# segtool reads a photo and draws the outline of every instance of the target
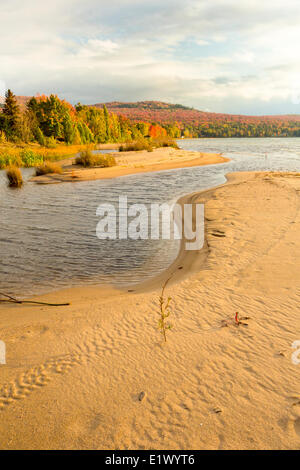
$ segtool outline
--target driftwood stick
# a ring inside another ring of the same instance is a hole
[[[0,295],[1,295],[7,298],[8,299],[0,299],[0,302],[8,302],[22,304],[26,303],[33,304],[43,305],[52,306],[67,306],[71,304],[69,303],[61,303],[55,304],[57,303],[52,303],[33,301],[28,301],[24,300],[22,301],[1,292],[0,291]]]
[[[15,302],[22,302],[20,301],[19,301],[13,297],[10,296],[1,292],[0,291],[0,295],[1,295],[8,298],[9,299],[10,299]]]

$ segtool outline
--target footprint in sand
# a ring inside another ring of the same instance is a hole
[[[296,415],[293,421],[295,431],[299,438],[300,438],[300,400],[297,400],[293,405],[295,415]]]
[[[293,429],[294,427],[295,432],[300,439],[300,402],[299,397],[293,396],[295,397],[289,397],[288,401],[290,402],[290,405],[292,409],[292,416],[290,417],[289,424]]]
[[[300,439],[300,418],[298,418],[294,421],[294,425],[295,431],[299,437]]]
[[[23,399],[35,390],[48,384],[54,374],[62,374],[68,372],[70,368],[77,364],[80,364],[82,359],[79,354],[68,354],[55,358],[53,358],[43,364],[34,367],[23,372],[14,380],[0,386],[0,411],[8,405],[14,402],[14,401]]]

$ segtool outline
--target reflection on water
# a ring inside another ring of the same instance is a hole
[[[209,188],[225,182],[225,174],[232,171],[274,170],[291,171],[300,171],[300,139],[199,139],[178,141],[181,148],[211,152],[221,152],[233,160],[225,164],[165,171],[154,173],[133,175],[111,180],[49,185],[38,185],[27,182],[21,190],[12,190],[7,188],[4,172],[0,172],[0,251],[1,261],[0,284],[2,291],[20,296],[25,296],[73,285],[111,283],[119,286],[136,283],[151,277],[166,268],[176,256],[179,245],[178,241],[157,240],[98,240],[95,233],[97,223],[99,219],[96,215],[97,206],[103,202],[117,204],[119,195],[127,195],[129,203],[145,203],[174,201],[183,195],[198,190]],[[33,169],[24,169],[24,176],[27,181],[33,172]]]

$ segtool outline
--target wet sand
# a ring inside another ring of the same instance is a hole
[[[205,247],[198,252],[186,252],[183,243],[177,260],[162,275],[131,292],[95,287],[68,289],[39,297],[42,301],[71,302],[69,307],[53,307],[26,305],[0,305],[0,339],[6,342],[8,364],[0,366],[0,431],[1,449],[300,449],[300,394],[299,367],[291,361],[293,341],[300,340],[299,302],[300,298],[299,260],[300,256],[300,174],[260,173],[235,173],[228,176],[228,183],[217,188],[183,197],[180,202],[205,203]],[[172,297],[170,321],[174,327],[167,333],[167,344],[157,328],[161,286],[172,272],[176,272],[166,290],[166,296]],[[236,311],[241,324],[235,321]]]
[[[63,174],[50,174],[31,178],[31,181],[42,184],[46,184],[66,182],[86,181],[100,179],[109,179],[132,174],[158,171],[213,164],[226,162],[230,160],[219,154],[214,154],[188,151],[180,149],[169,148],[164,148],[156,149],[152,152],[142,151],[125,152],[110,154],[115,156],[117,164],[113,167],[107,168],[83,168],[78,165],[73,165],[69,159],[62,163],[63,170]]]

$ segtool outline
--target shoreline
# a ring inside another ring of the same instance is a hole
[[[139,293],[148,292],[160,287],[172,274],[172,278],[168,284],[170,285],[182,279],[188,275],[190,271],[194,272],[203,261],[207,254],[207,244],[205,239],[203,247],[196,252],[199,256],[195,264],[193,259],[196,251],[187,251],[183,248],[188,240],[183,236],[180,242],[180,247],[177,256],[173,261],[166,269],[150,278],[145,281],[140,282],[136,284],[125,285],[124,287],[119,287],[112,284],[96,284],[91,283],[86,285],[80,284],[67,287],[51,289],[51,291],[33,295],[26,297],[17,297],[21,300],[39,300],[44,299],[49,300],[49,296],[57,295],[55,294],[63,295],[65,300],[65,293],[73,292],[80,290],[85,290],[94,291],[99,294],[99,290],[106,298],[107,290],[113,294],[118,293]],[[185,204],[194,204],[196,199],[201,195],[209,197],[210,193],[218,188],[228,184],[229,180],[229,175],[233,175],[233,173],[229,173],[224,175],[227,180],[223,183],[213,187],[184,195],[176,199],[176,203],[182,206]],[[179,269],[183,261],[187,261],[188,269]],[[191,268],[195,265],[196,267]]]
[[[89,181],[101,179],[109,179],[141,173],[145,173],[199,166],[230,162],[230,159],[219,154],[211,153],[189,151],[181,149],[176,149],[169,147],[154,149],[153,152],[143,151],[133,151],[109,154],[116,158],[117,166],[106,168],[83,168],[67,160],[63,167],[63,174],[50,174],[39,176],[33,176],[30,181],[40,184],[52,184],[66,182],[74,182]]]
[[[58,294],[63,295],[63,302],[67,301],[65,295],[71,293],[72,297],[75,291],[83,291],[87,290],[94,294],[101,294],[106,298],[108,293],[109,295],[133,293],[137,294],[150,292],[159,288],[170,278],[168,285],[174,284],[183,280],[187,277],[198,271],[207,257],[209,250],[207,242],[207,232],[206,223],[205,228],[205,238],[203,247],[200,250],[188,251],[183,248],[188,240],[183,236],[180,242],[179,252],[173,262],[163,271],[144,281],[122,287],[118,287],[112,284],[94,284],[84,285],[80,284],[62,288],[56,288],[48,292],[26,297],[26,300],[35,300],[40,299],[47,300],[54,295]],[[186,194],[177,199],[176,203],[182,206],[185,204],[196,204],[201,198],[201,203],[206,203],[215,191],[223,187],[227,187],[232,184],[239,184],[244,183],[253,176],[279,176],[300,175],[295,172],[261,171],[230,172],[225,174],[226,181],[219,185],[206,189]],[[185,262],[186,266],[182,269],[181,265]],[[208,222],[206,216],[204,221]]]
[[[204,244],[201,250],[193,251],[188,251],[183,248],[188,240],[183,236],[180,242],[180,246],[178,254],[171,264],[163,271],[144,281],[134,284],[127,285],[123,287],[118,287],[112,284],[92,284],[84,285],[80,284],[67,287],[54,289],[48,292],[26,297],[26,300],[33,300],[42,299],[47,301],[51,297],[56,294],[63,295],[63,303],[67,300],[65,294],[71,293],[72,297],[75,291],[83,291],[87,290],[95,294],[100,294],[106,297],[108,292],[112,295],[118,293],[122,294],[133,293],[146,293],[157,289],[163,285],[171,275],[171,280],[167,283],[171,285],[184,279],[198,270],[206,259],[208,253],[207,236],[207,231],[205,227],[205,237]],[[182,206],[185,204],[196,204],[201,197],[201,202],[205,203],[213,193],[217,189],[228,186],[238,180],[243,182],[253,175],[266,173],[267,174],[272,172],[232,172],[224,175],[226,179],[224,183],[210,188],[186,194],[177,199],[176,203]],[[185,267],[181,269],[183,262],[187,263]],[[280,174],[281,172],[274,172],[274,174]]]
[[[1,339],[7,344],[7,366],[1,368],[0,401],[2,448],[80,449],[198,449],[298,449],[300,442],[300,421],[299,392],[295,378],[299,369],[290,360],[290,345],[297,339],[300,284],[296,260],[300,249],[299,233],[300,221],[300,173],[259,172],[227,173],[227,182],[214,188],[186,195],[179,202],[205,202],[206,247],[198,253],[185,253],[182,247],[176,260],[163,274],[165,280],[173,268],[179,271],[168,285],[167,294],[172,298],[170,320],[173,325],[166,344],[162,343],[156,324],[162,278],[157,277],[132,293],[110,288],[72,288],[40,296],[43,301],[72,301],[71,306],[54,308],[24,305],[1,305]],[[235,311],[248,318],[246,326],[237,326],[234,321]],[[138,395],[145,392],[145,397],[140,403]]]

